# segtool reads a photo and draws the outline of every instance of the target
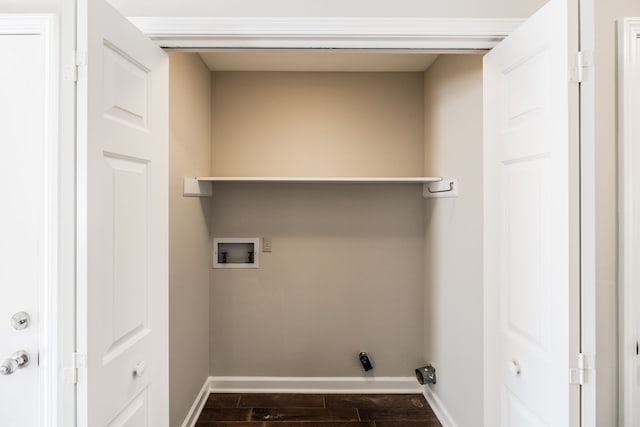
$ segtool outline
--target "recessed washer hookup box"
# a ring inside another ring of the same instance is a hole
[[[213,268],[259,268],[259,238],[224,238],[220,237],[213,239]]]

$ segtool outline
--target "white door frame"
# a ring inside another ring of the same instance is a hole
[[[46,216],[45,255],[45,273],[39,293],[41,298],[39,302],[39,363],[41,371],[39,383],[39,425],[43,426],[56,425],[61,396],[59,392],[60,380],[59,369],[64,331],[59,326],[61,322],[59,267],[59,198],[60,190],[58,182],[59,170],[58,105],[58,48],[59,44],[58,31],[58,18],[52,14],[2,14],[0,18],[0,35],[37,35],[41,37],[45,54],[45,117],[46,139],[44,143],[46,148],[45,193]],[[15,185],[21,185],[18,176]],[[16,142],[8,140],[9,144]]]
[[[634,176],[638,177],[638,166],[633,163],[633,152],[640,144],[640,124],[637,119],[640,115],[640,99],[632,95],[639,93],[632,91],[640,89],[640,58],[637,54],[640,50],[640,18],[621,18],[618,23],[618,68],[619,72],[618,85],[619,119],[618,128],[619,137],[618,152],[619,174],[619,291],[620,391],[619,410],[621,426],[631,427],[633,410],[632,399],[632,383],[629,379],[634,375],[633,371],[635,344],[639,331],[634,326],[638,321],[638,307],[633,307],[634,297],[637,301],[639,289],[637,283],[639,278],[634,276],[634,259],[640,257],[640,242],[634,242],[633,235],[635,227],[634,218],[640,215],[639,211],[634,212],[634,203],[633,194]],[[636,419],[640,416],[636,414]]]
[[[217,48],[292,49],[328,48],[337,49],[397,49],[401,50],[430,49],[446,52],[461,53],[491,49],[522,23],[523,19],[493,18],[379,18],[369,17],[347,18],[318,18],[296,17],[279,18],[211,17],[129,17],[130,21],[149,37],[163,47],[189,49],[213,49]]]
[[[593,66],[593,53],[595,49],[595,0],[580,0],[580,48],[583,60],[582,81],[580,85],[580,210],[581,219],[580,233],[581,315],[581,353],[586,355],[584,377],[586,383],[582,386],[581,401],[581,415],[582,427],[596,427],[596,414],[597,410],[595,365],[596,345],[596,198],[595,116],[595,82]]]
[[[472,53],[490,49],[512,32],[524,20],[520,19],[433,18],[255,18],[233,17],[226,18],[154,17],[131,17],[131,21],[161,46],[189,50],[225,48],[245,49],[250,48],[329,48],[352,49],[434,50],[443,53]],[[581,222],[581,300],[573,303],[581,305],[581,350],[588,358],[581,398],[582,414],[582,427],[595,427],[596,389],[594,361],[595,354],[596,320],[595,306],[596,296],[594,263],[595,257],[595,140],[594,132],[595,112],[594,84],[591,59],[595,37],[593,21],[593,0],[581,0],[581,49],[585,57],[581,93],[581,145],[580,160],[582,164],[580,173],[581,189],[580,200]]]

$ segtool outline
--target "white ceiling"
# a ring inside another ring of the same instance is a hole
[[[335,71],[360,72],[421,72],[425,70],[434,62],[438,55],[404,51],[399,53],[328,50],[300,50],[290,49],[286,50],[270,49],[248,49],[244,50],[224,50],[200,52],[200,55],[211,71],[320,71],[324,72]]]

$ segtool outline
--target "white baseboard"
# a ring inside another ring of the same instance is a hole
[[[206,402],[208,397],[210,393],[210,381],[208,377],[204,383],[193,404],[181,426],[182,427],[194,427]]]
[[[369,378],[355,377],[209,377],[210,391],[221,392],[250,393],[319,393],[328,394],[351,393],[421,393],[421,388],[414,377],[373,377]]]
[[[454,420],[442,402],[435,393],[431,389],[429,385],[422,386],[422,393],[425,398],[443,427],[458,427],[458,424]]]

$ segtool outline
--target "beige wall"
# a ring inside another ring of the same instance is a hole
[[[211,371],[213,375],[252,376],[363,376],[357,357],[359,351],[368,351],[375,366],[373,376],[413,376],[413,370],[422,362],[423,332],[423,245],[424,233],[421,185],[233,184],[219,184],[214,187],[212,229],[215,237],[273,237],[273,253],[260,253],[260,268],[241,270],[211,269]]]
[[[434,364],[437,370],[438,383],[432,388],[459,426],[473,426],[483,419],[483,283],[482,106],[482,55],[446,55],[439,58],[425,74],[425,173],[434,175],[456,177],[461,185],[458,199],[425,199],[425,313],[425,361]]]
[[[616,161],[617,151],[617,116],[616,19],[625,16],[640,17],[640,3],[636,0],[596,0],[595,8],[596,43],[595,47],[596,105],[596,183],[597,223],[596,236],[597,242],[596,265],[597,287],[597,394],[598,404],[597,413],[597,426],[616,426],[618,407],[617,297],[617,166]]]
[[[517,1],[497,0],[472,1],[468,0],[398,0],[394,1],[384,0],[267,0],[193,0],[187,1],[165,0],[111,0],[112,3],[126,15],[151,16],[247,16],[254,17],[307,16],[318,17],[349,16],[363,16],[454,17],[525,17],[530,15],[546,1],[543,0],[521,0]]]
[[[421,176],[423,167],[422,73],[416,73],[214,72],[212,80],[212,174],[223,176]]]
[[[211,270],[211,372],[215,375],[319,376],[362,376],[357,357],[359,351],[368,351],[373,359],[375,376],[409,376],[422,361],[423,317],[423,222],[421,188],[417,185],[223,185],[214,186],[212,229],[215,236],[273,237],[273,253],[262,254],[259,270]],[[423,73],[213,73],[212,79],[212,139],[213,143],[212,172],[217,175],[365,175],[422,175],[423,165]]]
[[[169,156],[170,161],[169,190],[169,276],[170,412],[171,426],[180,426],[209,374],[209,260],[210,252],[208,222],[210,211],[210,199],[186,198],[182,196],[182,181],[184,176],[208,174],[210,165],[210,73],[197,55],[174,52],[170,54],[170,127]]]

